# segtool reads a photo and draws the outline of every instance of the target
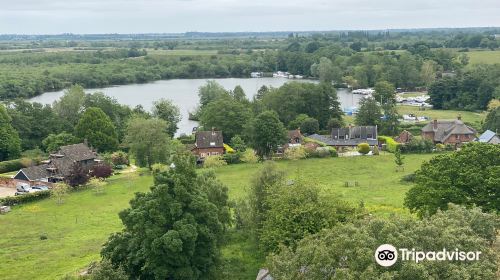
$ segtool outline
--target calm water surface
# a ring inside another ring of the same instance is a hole
[[[142,84],[135,84],[102,88],[90,89],[84,90],[88,93],[101,92],[116,99],[119,103],[131,106],[142,105],[146,110],[150,110],[154,101],[164,98],[172,100],[180,109],[182,119],[179,124],[178,136],[183,133],[190,134],[193,127],[197,126],[197,122],[188,120],[188,113],[196,108],[198,101],[198,88],[203,85],[209,80],[214,80],[228,90],[232,89],[239,84],[244,90],[248,98],[251,99],[262,85],[275,87],[279,87],[291,80],[284,78],[256,78],[252,79],[232,78],[225,79],[181,79],[165,80]],[[339,99],[342,108],[346,108],[356,106],[360,97],[349,93],[344,89],[337,90]],[[48,92],[33,98],[29,101],[45,104],[51,104],[63,95],[63,90],[56,92]],[[303,82],[316,82],[309,80],[297,80]]]

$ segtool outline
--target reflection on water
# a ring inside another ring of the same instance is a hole
[[[153,102],[162,98],[171,99],[180,109],[182,119],[179,124],[179,129],[177,135],[184,133],[190,134],[193,127],[197,126],[197,122],[188,120],[188,113],[196,108],[198,101],[198,88],[203,85],[209,80],[214,80],[227,89],[234,89],[235,86],[240,85],[244,90],[249,99],[253,97],[261,86],[266,85],[266,86],[279,87],[290,80],[283,78],[260,78],[254,79],[229,78],[225,79],[181,79],[165,80],[144,84],[136,84],[94,89],[86,89],[88,93],[99,91],[107,95],[115,98],[119,103],[131,106],[142,105],[146,110],[150,110]],[[341,108],[346,108],[356,106],[360,96],[349,94],[345,89],[341,89],[337,91],[339,100],[341,103]],[[63,91],[57,92],[48,92],[29,100],[45,104],[50,104],[59,98],[63,95]],[[303,82],[315,82],[310,80],[297,80]]]

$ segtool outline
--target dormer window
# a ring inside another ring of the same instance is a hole
[[[215,146],[215,142],[210,142],[210,146]]]

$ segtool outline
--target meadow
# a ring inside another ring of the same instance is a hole
[[[0,279],[57,279],[66,275],[75,275],[85,268],[90,262],[98,260],[100,248],[110,234],[121,229],[118,213],[125,208],[135,192],[146,192],[152,184],[152,177],[146,173],[137,172],[117,175],[110,178],[103,194],[96,194],[91,188],[70,193],[61,205],[50,199],[14,207],[12,212],[0,217],[0,260]],[[396,213],[410,214],[403,207],[404,194],[412,185],[400,182],[402,177],[417,170],[423,161],[430,159],[433,155],[407,155],[405,159],[405,171],[396,173],[393,154],[383,154],[379,156],[340,158],[312,159],[293,161],[281,161],[276,164],[285,171],[290,179],[300,176],[321,187],[323,196],[336,197],[358,204],[362,200],[369,211],[377,215],[386,215]],[[240,232],[231,229],[226,245],[222,249],[228,279],[253,279],[263,261],[253,244]],[[231,201],[245,198],[251,180],[262,165],[257,163],[232,165],[216,169],[217,177],[228,186]],[[345,182],[359,182],[357,187],[344,187]]]
[[[466,53],[469,57],[469,63],[470,65],[481,64],[493,64],[500,63],[500,50],[496,50],[492,51],[480,50],[482,51],[471,51]]]

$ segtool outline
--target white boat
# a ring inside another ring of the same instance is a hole
[[[371,95],[376,91],[370,88],[366,88],[368,89],[357,89],[352,91],[353,94],[370,95]]]
[[[276,78],[288,78],[290,74],[291,73],[279,71],[274,73],[273,72],[273,77]]]

